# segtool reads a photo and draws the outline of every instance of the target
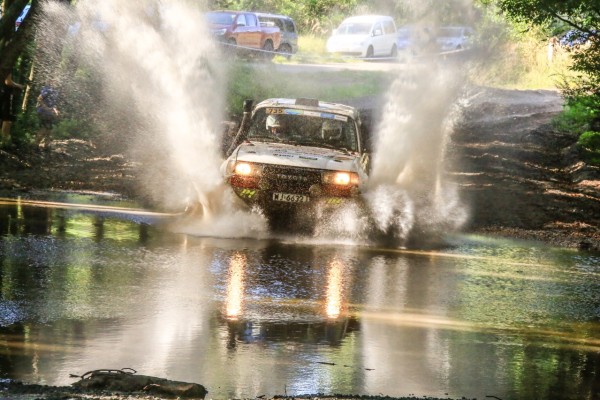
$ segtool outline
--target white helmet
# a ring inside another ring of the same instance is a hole
[[[339,121],[331,120],[325,120],[322,125],[321,130],[322,139],[326,141],[337,141],[342,139],[342,125]]]
[[[283,126],[282,122],[280,119],[278,115],[268,115],[268,116],[266,120],[266,128],[267,130],[271,131],[271,128],[282,128]]]

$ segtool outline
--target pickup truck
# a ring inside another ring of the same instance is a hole
[[[234,49],[241,47],[262,50],[269,52],[273,52],[280,47],[281,37],[280,29],[276,26],[263,26],[259,21],[258,15],[252,12],[230,11],[213,11],[205,14],[212,33],[214,37],[232,47],[237,45]],[[274,53],[264,53],[264,57],[272,57]]]

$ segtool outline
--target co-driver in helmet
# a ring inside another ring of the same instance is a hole
[[[333,144],[340,145],[342,144],[343,134],[342,136],[343,130],[342,125],[339,121],[331,120],[325,120],[322,124],[321,131],[322,139],[327,143]]]

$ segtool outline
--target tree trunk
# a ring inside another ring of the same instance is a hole
[[[32,0],[30,9],[27,16],[21,24],[18,30],[15,31],[15,23],[24,8],[28,3],[28,0],[3,0],[3,14],[0,20],[0,70],[11,70],[15,64],[19,56],[23,51],[29,41],[33,40],[34,30],[34,21],[39,9],[39,0]]]

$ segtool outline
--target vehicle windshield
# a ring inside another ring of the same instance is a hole
[[[212,24],[219,25],[231,25],[235,17],[235,14],[230,13],[216,12],[210,12],[205,14],[208,21]]]
[[[336,31],[336,35],[362,34],[369,34],[371,29],[372,23],[342,23]]]
[[[247,136],[248,140],[267,141],[272,141],[291,144],[320,147],[350,151],[358,151],[358,143],[356,123],[353,119],[345,116],[326,112],[310,111],[280,107],[282,108],[262,108],[257,110],[254,115]]]

